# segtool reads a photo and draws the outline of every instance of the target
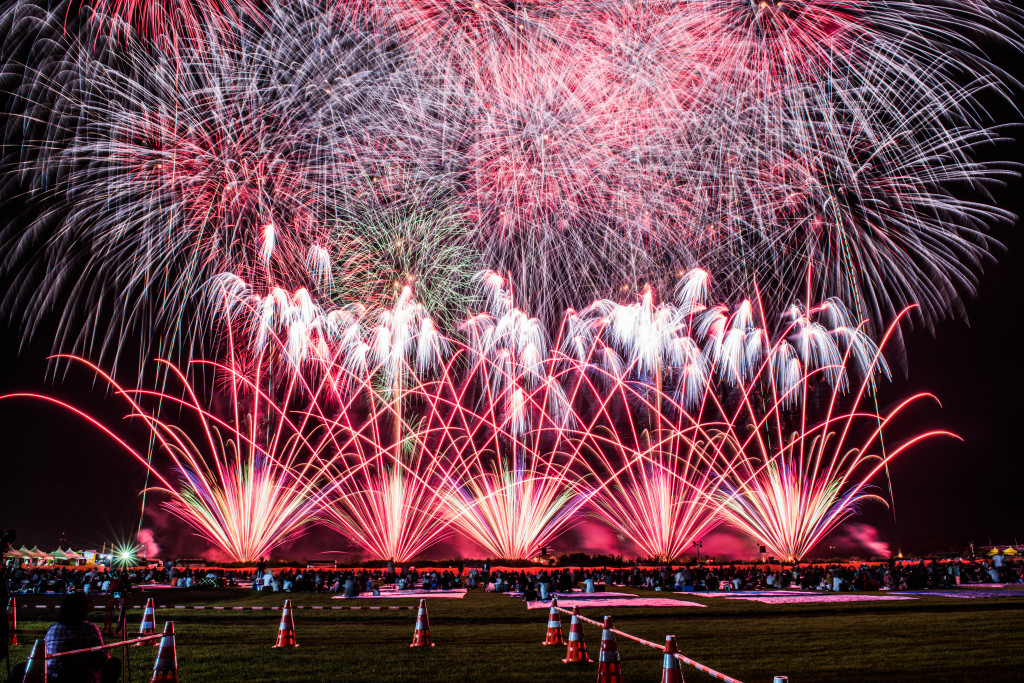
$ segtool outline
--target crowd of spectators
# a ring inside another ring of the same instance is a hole
[[[594,593],[614,585],[657,591],[715,591],[781,589],[860,590],[918,590],[954,588],[962,584],[1024,583],[1023,562],[998,555],[992,558],[851,564],[711,564],[655,567],[581,568],[492,568],[488,563],[467,569],[462,564],[444,569],[419,570],[411,566],[396,568],[391,564],[385,569],[271,568],[261,561],[254,569],[191,568],[107,569],[54,567],[11,567],[6,574],[11,594],[68,593],[105,594],[148,585],[214,589],[240,586],[266,592],[329,592],[351,597],[396,589],[442,590],[460,588],[523,593],[529,598],[547,599],[550,593],[577,590]]]

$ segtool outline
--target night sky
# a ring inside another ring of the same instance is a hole
[[[1020,352],[1021,294],[1024,290],[1024,247],[1019,224],[994,233],[1006,248],[996,252],[997,261],[985,264],[978,296],[967,301],[968,321],[953,319],[940,324],[934,333],[917,329],[906,337],[906,375],[894,361],[894,381],[881,390],[881,408],[915,392],[926,391],[936,394],[943,407],[927,404],[902,419],[891,440],[926,429],[946,429],[961,435],[963,442],[935,438],[908,452],[890,466],[896,514],[878,504],[867,508],[859,520],[871,524],[894,548],[962,549],[971,541],[981,545],[1024,541],[1021,522],[1024,497],[1024,364]],[[63,532],[71,545],[92,547],[131,536],[138,523],[141,488],[145,479],[143,468],[92,426],[58,408],[25,399],[0,401],[0,529],[16,528],[20,543],[52,549]],[[111,397],[83,369],[53,380],[48,374],[53,329],[42,330],[27,344],[17,324],[0,323],[0,394],[19,391],[48,393],[89,411],[144,445],[144,435],[123,422],[125,403]],[[1019,181],[998,196],[999,205],[1020,214],[1024,206],[1024,184]],[[1024,160],[1020,142],[1001,146],[992,158]],[[120,379],[130,386],[139,385],[134,360],[123,363]],[[343,545],[338,537],[326,530],[313,532],[332,548]],[[995,121],[1019,122],[1020,114],[992,112]],[[158,525],[170,525],[179,541],[185,525],[159,518]],[[12,213],[10,202],[1,209],[6,221]],[[1020,127],[1006,131],[1021,140]],[[157,508],[150,497],[146,510]],[[1003,63],[1016,64],[1017,54]]]

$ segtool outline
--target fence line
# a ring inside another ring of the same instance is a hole
[[[682,662],[727,683],[743,683],[737,679],[717,671],[679,653],[675,653],[675,657]],[[613,628],[611,631],[616,634],[664,653],[664,645],[655,643],[632,635],[618,629]],[[603,628],[603,623],[586,617],[577,613],[577,617],[581,620]],[[572,610],[563,608],[556,605],[556,609],[567,614],[572,614]]]
[[[162,605],[155,605],[155,609],[166,610],[212,610],[235,611],[249,610],[254,611],[268,611],[281,610],[281,606],[235,606],[213,605]],[[318,605],[302,606],[292,606],[292,610],[416,610],[417,606],[375,605],[371,606],[331,605],[324,606]],[[36,605],[19,605],[19,609],[59,609],[59,605],[34,604]],[[145,605],[130,606],[131,610],[143,610]]]
[[[64,656],[82,654],[92,652],[96,652],[114,648],[162,639],[165,634],[155,634],[140,637],[124,641],[85,648],[54,653],[45,653],[45,660],[53,659]]]

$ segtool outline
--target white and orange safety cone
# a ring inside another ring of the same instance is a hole
[[[8,601],[7,610],[8,640],[8,645],[17,645],[18,643],[16,629],[17,631],[16,600],[12,596]]]
[[[565,644],[563,636],[560,618],[560,613],[557,606],[557,598],[553,597],[550,606],[545,640],[541,645],[561,645]]]
[[[624,683],[621,664],[615,635],[613,629],[611,616],[605,616],[604,620],[600,650],[597,683]]]
[[[156,635],[157,633],[155,623],[155,606],[151,597],[147,601],[139,631],[139,636]],[[144,643],[138,643],[135,645],[140,645],[145,644],[155,646],[159,645],[159,641],[155,639]]]
[[[418,612],[414,634],[413,641],[410,647],[435,647],[431,639],[428,615],[424,599],[421,599]]]
[[[662,683],[684,683],[679,661],[675,656],[678,651],[676,645],[675,635],[667,635],[664,650],[664,657],[663,666]]]
[[[580,663],[584,662],[588,663],[593,661],[588,656],[586,645],[584,640],[582,622],[579,618],[578,607],[574,607],[571,619],[566,658],[562,660],[565,663]]]
[[[283,610],[276,643],[272,648],[294,647],[298,647],[295,636],[292,608],[290,599],[286,599]]]
[[[45,650],[45,641],[41,639],[37,639],[34,644],[28,659],[24,675],[22,679],[22,683],[46,683],[47,679],[46,671]]]
[[[159,647],[150,683],[178,683],[175,637],[173,622],[169,621],[165,625],[163,635],[159,642]]]

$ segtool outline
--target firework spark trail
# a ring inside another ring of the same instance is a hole
[[[180,62],[170,62],[129,39],[123,60],[107,60],[101,45],[71,36],[43,49],[39,65],[29,71],[21,100],[28,134],[21,148],[31,150],[32,158],[19,162],[15,175],[57,208],[44,212],[28,231],[8,231],[12,246],[5,268],[20,275],[6,302],[9,308],[25,313],[26,328],[33,329],[54,309],[60,311],[59,343],[93,354],[117,349],[118,330],[136,329],[160,351],[201,349],[214,311],[202,308],[202,293],[213,277],[228,270],[268,289],[283,281],[289,289],[334,287],[331,269],[350,261],[366,266],[332,230],[332,220],[353,182],[373,176],[372,165],[361,161],[364,140],[379,132],[386,116],[373,109],[376,102],[397,102],[395,67],[377,37],[345,25],[308,2],[274,10],[267,31],[249,27],[236,46],[209,34],[206,49],[182,50]],[[49,124],[36,133],[33,118]],[[54,15],[43,15],[36,23],[54,22]],[[39,258],[26,256],[36,247],[43,247]]]
[[[323,447],[308,430],[306,421],[293,421],[279,405],[287,404],[295,387],[292,379],[283,396],[272,396],[260,380],[241,375],[230,365],[212,364],[224,377],[232,403],[230,416],[219,416],[204,406],[183,372],[165,362],[172,376],[182,383],[182,396],[160,391],[124,388],[100,368],[80,358],[70,358],[89,368],[131,406],[130,418],[142,420],[154,436],[161,452],[155,464],[89,414],[49,396],[21,394],[4,397],[27,396],[53,402],[86,419],[110,436],[150,471],[160,484],[153,489],[167,496],[165,507],[232,561],[249,562],[265,556],[273,549],[301,534],[321,503],[322,493],[316,488],[320,476],[312,471],[316,462],[313,456]],[[154,400],[181,410],[199,426],[192,436],[187,428],[157,417],[144,407],[142,399]],[[173,476],[159,461],[165,457]]]
[[[467,367],[454,400],[450,447],[439,456],[452,464],[452,473],[446,481],[446,504],[454,527],[495,557],[530,559],[573,523],[574,514],[586,503],[590,488],[576,471],[582,443],[573,411],[574,398],[563,389],[563,372],[558,370],[540,321],[518,308],[511,285],[494,272],[485,272],[479,277],[491,310],[468,318],[461,327],[468,340],[461,350]],[[451,364],[457,367],[462,359],[455,357]]]
[[[373,386],[365,386],[363,391],[351,393],[338,412],[325,415],[332,447],[331,472],[324,504],[320,512],[320,521],[348,538],[373,558],[407,561],[448,535],[448,522],[443,513],[444,494],[441,485],[449,473],[443,461],[431,454],[446,427],[436,410],[413,416],[394,414],[394,402],[382,399]],[[400,441],[394,442],[394,431],[397,423]]]
[[[740,450],[728,446],[763,407],[755,397],[775,391],[778,411],[806,408],[806,396],[796,390],[811,377],[818,377],[839,396],[849,390],[849,376],[863,377],[860,393],[874,390],[875,376],[889,373],[874,344],[836,299],[814,306],[792,307],[789,324],[775,340],[755,324],[755,312],[764,308],[744,300],[730,316],[722,306],[705,307],[706,273],[694,272],[681,282],[679,308],[656,303],[648,290],[637,303],[622,306],[600,301],[590,312],[601,314],[587,323],[594,338],[586,348],[579,341],[569,346],[593,377],[584,383],[591,396],[584,404],[596,409],[594,419],[583,430],[592,444],[589,456],[580,461],[601,485],[593,496],[592,513],[619,530],[647,556],[668,559],[677,557],[718,523],[732,498],[721,495],[723,483],[732,481],[750,466]],[[580,358],[579,349],[588,348],[589,357]],[[623,350],[621,360],[608,346]]]
[[[743,243],[725,240],[720,248],[739,252],[710,259],[724,276],[732,264],[746,269],[741,282],[756,276],[765,287],[797,292],[812,263],[817,295],[838,295],[881,327],[907,306],[919,305],[915,317],[930,324],[958,306],[960,293],[973,291],[978,262],[986,258],[991,244],[987,226],[1013,219],[1002,210],[987,204],[987,186],[1000,183],[1014,167],[973,162],[973,149],[1001,135],[981,122],[979,99],[989,93],[1005,98],[1011,78],[979,55],[977,37],[998,42],[1001,24],[1011,45],[1019,45],[1019,15],[1008,5],[981,3],[963,5],[825,2],[734,4],[691,2],[692,32],[702,36],[717,75],[709,79],[711,105],[735,103],[713,147],[713,175],[732,186],[720,194],[742,201],[725,203]],[[950,195],[959,187],[971,187],[983,201]],[[705,212],[710,221],[720,220],[716,212]]]
[[[368,311],[366,326],[350,328],[353,334],[341,351],[358,359],[354,364],[348,358],[334,365],[340,372],[330,379],[333,386],[342,390],[340,408],[330,413],[320,410],[334,453],[330,464],[336,473],[328,485],[328,498],[322,510],[321,520],[350,539],[375,558],[407,561],[446,535],[448,523],[443,513],[443,483],[450,470],[433,453],[447,429],[443,416],[430,401],[441,385],[428,379],[441,370],[448,343],[406,285],[391,308]]]
[[[973,292],[979,264],[991,251],[990,227],[1013,217],[994,205],[988,191],[1015,174],[1013,165],[976,161],[976,151],[1001,135],[980,113],[987,98],[1011,100],[1013,81],[984,54],[993,43],[1020,49],[1018,12],[1004,2],[932,3],[820,0],[792,3],[527,3],[370,0],[327,7],[303,0],[269,8],[262,21],[242,22],[229,36],[220,28],[217,3],[107,3],[65,30],[65,13],[10,3],[0,19],[7,32],[4,73],[13,90],[6,193],[23,193],[36,211],[29,225],[9,224],[4,272],[17,276],[4,306],[34,331],[53,310],[59,314],[58,348],[83,352],[118,352],[118,329],[138,329],[158,350],[199,348],[210,326],[202,292],[219,273],[234,272],[261,291],[308,289],[324,301],[333,289],[336,303],[383,305],[387,291],[365,292],[344,276],[387,266],[387,278],[456,279],[423,300],[458,310],[468,272],[496,269],[515,283],[520,301],[552,331],[566,306],[651,288],[664,299],[680,271],[697,265],[715,270],[721,292],[750,291],[756,281],[773,309],[803,295],[809,271],[814,297],[839,296],[880,328],[910,303],[926,326],[958,309],[961,295]],[[194,34],[166,58],[126,30],[117,17],[141,17],[149,35],[169,28],[138,9],[173,8]],[[390,253],[379,235],[413,216],[442,216],[417,254]],[[463,311],[434,311],[438,321],[457,321]],[[201,24],[194,8],[213,11]]]
[[[881,349],[897,329],[898,322],[894,322],[871,358],[868,372],[857,387],[852,400],[841,401],[842,384],[832,382],[824,417],[815,419],[806,406],[811,384],[831,369],[827,366],[808,373],[787,391],[804,393],[800,411],[783,412],[789,399],[773,385],[766,405],[756,403],[747,395],[731,421],[722,449],[732,464],[716,497],[723,506],[724,519],[771,549],[777,555],[792,561],[799,560],[844,520],[857,511],[860,504],[868,499],[885,500],[871,492],[870,481],[894,458],[922,441],[937,436],[957,437],[948,431],[935,430],[917,434],[898,447],[875,455],[871,450],[881,447],[881,437],[892,421],[910,406],[933,396],[923,393],[907,398],[884,415],[859,408],[872,389],[871,376],[882,360]],[[858,352],[851,347],[839,362],[839,371]],[[841,407],[847,403],[853,404],[851,410]]]
[[[494,272],[484,272],[478,278],[490,310],[469,316],[461,327],[466,341],[443,336],[407,286],[388,309],[324,311],[305,290],[259,297],[237,277],[224,277],[217,305],[224,311],[227,348],[252,353],[252,334],[263,335],[259,352],[239,363],[198,363],[215,369],[231,399],[232,416],[224,418],[205,408],[177,369],[171,374],[186,385],[183,399],[162,391],[124,390],[92,364],[145,422],[179,474],[177,482],[118,439],[157,478],[169,508],[233,558],[259,557],[300,530],[313,517],[341,533],[374,558],[408,561],[456,530],[496,557],[531,558],[587,510],[615,528],[650,558],[675,559],[724,518],[785,557],[801,557],[869,497],[870,480],[887,462],[921,440],[944,432],[928,432],[879,457],[868,451],[915,396],[882,417],[858,408],[888,373],[880,351],[839,301],[791,307],[777,336],[768,335],[762,302],[743,301],[732,310],[707,303],[707,273],[691,271],[680,284],[678,304],[657,303],[649,290],[631,305],[596,302],[581,314],[568,310],[557,337],[549,341],[540,322],[518,307],[510,284]],[[198,437],[143,410],[142,398],[189,410],[200,422]],[[822,391],[828,396],[824,419],[814,419]],[[851,445],[865,424],[871,432],[861,444]]]

